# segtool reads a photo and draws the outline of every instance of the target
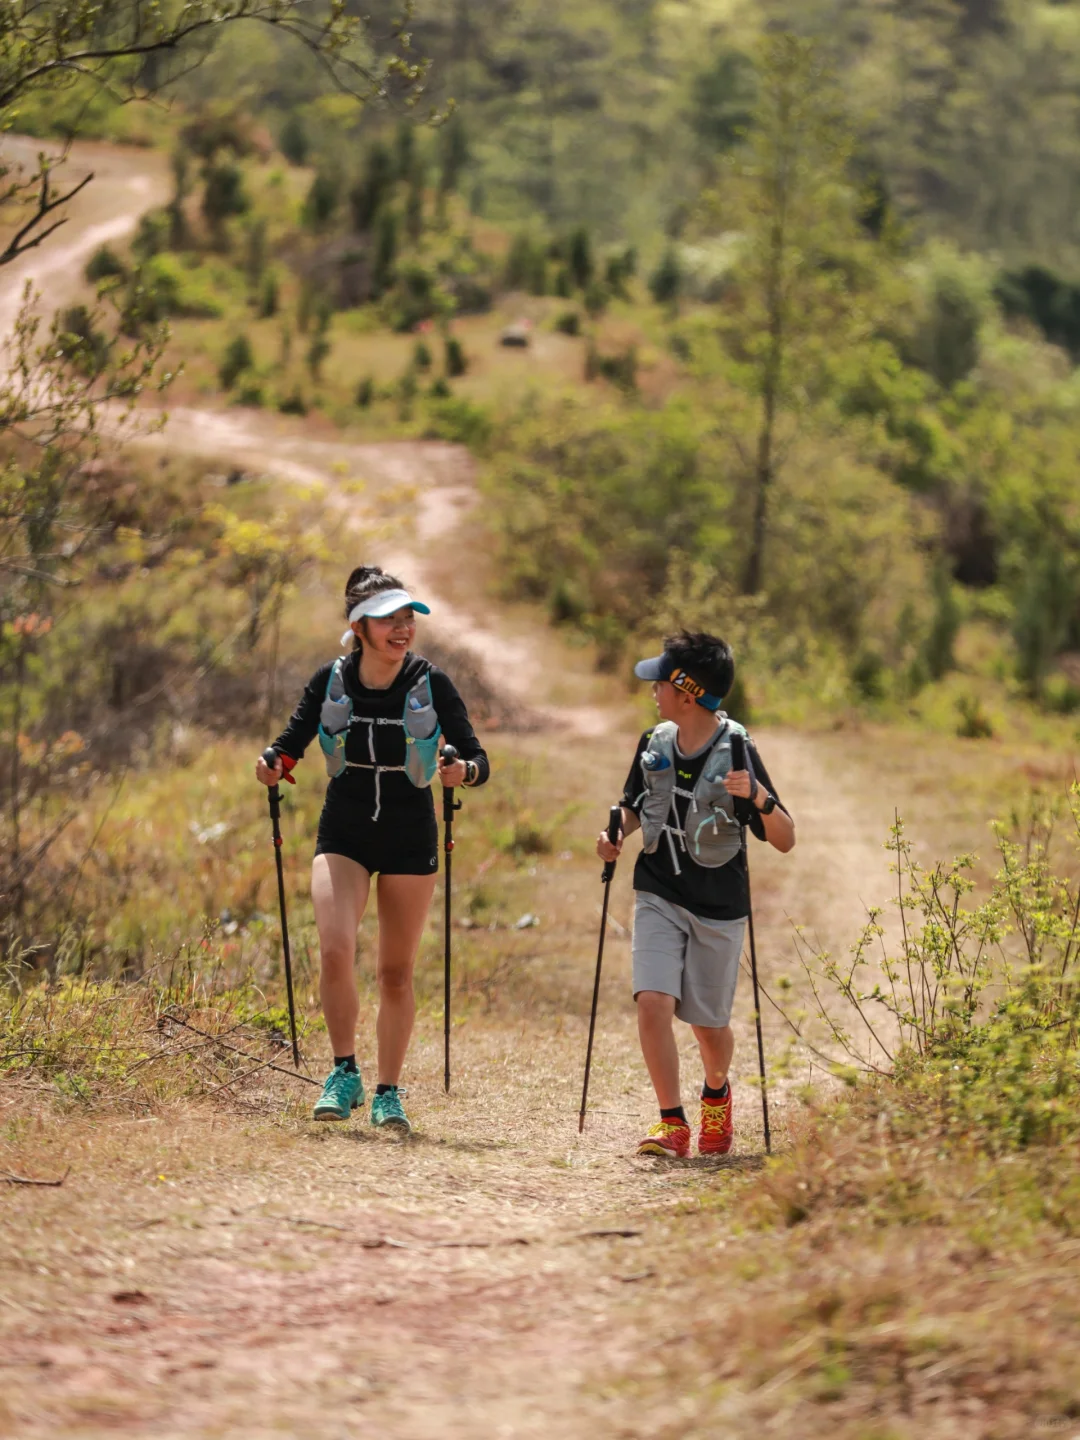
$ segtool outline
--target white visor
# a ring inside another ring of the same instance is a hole
[[[394,589],[376,593],[357,604],[349,613],[348,619],[350,627],[342,636],[341,645],[347,644],[352,636],[351,624],[362,618],[383,618],[393,614],[400,609],[408,607],[419,613],[430,614],[430,607],[412,598],[405,589]]]

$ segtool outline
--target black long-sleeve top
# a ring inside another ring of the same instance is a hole
[[[464,702],[448,675],[418,655],[408,652],[396,680],[388,689],[371,689],[359,680],[359,651],[347,655],[342,672],[343,684],[355,707],[346,740],[345,760],[367,765],[371,759],[369,745],[373,742],[378,766],[403,766],[407,747],[402,726],[366,723],[370,720],[403,718],[406,696],[427,670],[429,675],[433,702],[446,743],[455,746],[461,759],[475,761],[479,772],[476,785],[484,784],[490,775],[490,762],[473,729]],[[422,831],[434,831],[434,804],[430,788],[417,788],[401,770],[380,774],[380,823],[399,831],[413,823]],[[373,769],[349,768],[328,783],[324,815],[351,828],[368,826],[375,809],[375,775]],[[274,750],[299,761],[316,736],[333,663],[329,661],[312,676],[286,728],[273,743]]]

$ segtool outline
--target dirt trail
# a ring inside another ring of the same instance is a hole
[[[629,947],[623,923],[613,929],[592,1112],[584,1142],[575,1135],[583,1023],[530,1017],[511,1029],[472,1023],[457,1036],[454,1095],[442,1097],[437,1018],[423,1016],[412,1066],[422,1133],[404,1148],[360,1125],[322,1130],[299,1118],[302,1104],[270,1088],[249,1120],[209,1109],[103,1122],[42,1119],[34,1153],[75,1169],[67,1187],[3,1194],[6,1239],[0,1434],[19,1436],[299,1437],[321,1440],[363,1435],[414,1437],[655,1435],[673,1420],[669,1404],[636,1408],[618,1384],[623,1368],[680,1335],[668,1305],[662,1333],[654,1332],[643,1297],[663,1292],[655,1261],[666,1223],[709,1180],[714,1190],[760,1162],[760,1122],[750,1088],[742,1091],[737,1150],[729,1160],[667,1169],[627,1158],[628,1145],[651,1106],[624,987]],[[582,667],[537,620],[506,623],[437,592],[430,547],[449,538],[466,561],[475,531],[466,519],[475,501],[469,456],[447,444],[347,444],[311,437],[300,424],[260,414],[176,410],[158,444],[325,490],[330,503],[349,508],[343,478],[417,487],[415,528],[386,546],[385,559],[423,589],[457,644],[473,650],[494,678],[578,734],[585,761],[611,766],[632,741],[632,717],[581,675],[588,705],[559,704],[551,674]],[[860,804],[872,778],[841,762],[842,741],[774,730],[759,738],[799,825],[800,844],[790,859],[754,850],[765,976],[791,967],[786,915],[809,921],[828,945],[851,937],[864,900],[887,879],[880,847],[889,806]],[[155,180],[121,168],[97,192],[116,212],[108,224],[130,229]],[[595,889],[584,904],[564,893],[553,865],[539,878],[568,927],[594,929]],[[54,275],[101,240],[92,223],[66,237],[66,260],[35,259],[38,275]],[[22,1100],[15,1091],[0,1095],[0,1121],[17,1128]],[[613,915],[627,919],[629,867],[623,867]],[[739,1077],[754,1061],[743,1006]],[[590,982],[585,964],[572,980],[576,1014]],[[4,274],[0,313],[10,316],[16,280]]]

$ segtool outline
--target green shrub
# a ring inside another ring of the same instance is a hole
[[[254,356],[250,342],[245,333],[234,337],[227,347],[219,367],[219,381],[223,389],[230,391],[244,372],[252,368],[254,364]]]
[[[277,408],[280,413],[290,415],[305,416],[308,412],[308,404],[300,388],[297,386],[287,394],[278,399]]]
[[[567,248],[567,264],[572,281],[577,289],[586,290],[594,276],[594,265],[591,240],[587,227],[581,226],[572,231]]]
[[[103,244],[96,249],[87,264],[85,270],[85,278],[92,284],[114,277],[124,277],[127,273],[127,268],[122,260],[109,245]]]
[[[303,204],[301,215],[303,223],[315,231],[325,230],[332,222],[341,202],[342,184],[340,172],[331,168],[320,168],[314,176]]]
[[[1050,712],[1069,716],[1080,710],[1080,688],[1068,676],[1058,673],[1048,677],[1043,686],[1041,701],[1044,708]]]
[[[462,398],[449,396],[449,386],[446,397],[436,396],[432,388],[432,401],[429,406],[429,431],[434,437],[465,445],[472,450],[479,452],[485,449],[493,433],[493,426],[489,412],[483,407]]]
[[[460,377],[466,373],[468,366],[468,361],[461,343],[455,336],[447,336],[445,343],[445,352],[444,367],[446,376],[451,379]]]
[[[956,732],[959,738],[979,740],[993,738],[994,732],[992,723],[979,698],[971,694],[964,694],[957,700],[956,707],[959,717]]]
[[[195,318],[218,318],[224,313],[222,304],[205,275],[184,265],[180,258],[170,253],[154,256],[133,278],[133,286],[142,291],[147,305],[145,319],[158,320],[172,316]]]
[[[914,860],[901,822],[893,828],[891,843],[904,922],[898,942],[884,941],[880,912],[874,910],[850,958],[802,957],[818,998],[818,1020],[834,1049],[834,1067],[855,1083],[886,1068],[912,1105],[932,1107],[936,1128],[956,1129],[968,1141],[992,1153],[1073,1139],[1080,1129],[1080,914],[1073,887],[1050,869],[1049,846],[1058,807],[1031,815],[1024,834],[1012,837],[997,826],[999,868],[986,897],[971,904],[976,858],[968,854],[926,870]],[[1075,829],[1080,833],[1080,790],[1074,785],[1068,797]],[[829,992],[834,990],[851,1008],[840,1014]],[[797,1036],[804,1038],[804,1020],[788,1017]]]
[[[278,313],[280,298],[280,291],[278,278],[275,271],[269,269],[264,276],[259,296],[258,311],[260,318],[270,318]]]
[[[655,301],[659,304],[673,304],[677,299],[682,289],[683,275],[677,250],[674,246],[669,246],[665,251],[656,268],[649,278],[649,289]]]
[[[363,409],[369,408],[373,401],[375,388],[373,378],[369,376],[364,378],[358,383],[355,399],[357,407]]]
[[[310,147],[307,132],[302,118],[298,112],[293,109],[286,117],[279,136],[279,147],[281,152],[290,163],[297,166],[305,165]]]
[[[556,332],[573,337],[579,336],[581,332],[581,320],[579,312],[575,310],[568,310],[560,313],[553,322],[553,327]]]
[[[241,406],[262,407],[266,401],[262,384],[254,380],[250,379],[240,384],[235,397],[235,403]]]
[[[430,398],[437,399],[443,399],[451,397],[453,392],[445,377],[439,376],[432,383],[428,392]]]
[[[413,364],[419,372],[426,372],[432,367],[432,357],[430,349],[424,340],[420,339],[415,343],[413,354]]]
[[[167,251],[169,247],[172,223],[169,213],[164,210],[152,210],[141,216],[132,241],[132,253],[141,261],[146,261]]]
[[[849,672],[852,685],[858,696],[865,701],[877,701],[883,699],[886,693],[887,673],[883,657],[875,650],[866,647],[854,657]]]

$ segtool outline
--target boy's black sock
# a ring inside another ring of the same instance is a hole
[[[683,1107],[681,1105],[673,1108],[661,1108],[661,1118],[667,1120],[677,1120],[685,1124],[689,1124]]]
[[[707,1082],[703,1082],[702,1093],[702,1098],[712,1100],[726,1099],[729,1092],[729,1083],[725,1080],[724,1084],[720,1089],[715,1089],[709,1086]]]
[[[358,1073],[358,1068],[356,1063],[355,1054],[341,1057],[337,1056],[334,1057],[334,1068],[344,1065],[348,1073]]]
[[[392,1085],[385,1083],[378,1083],[376,1089],[376,1095],[382,1095],[388,1091],[397,1089],[396,1085]]]

